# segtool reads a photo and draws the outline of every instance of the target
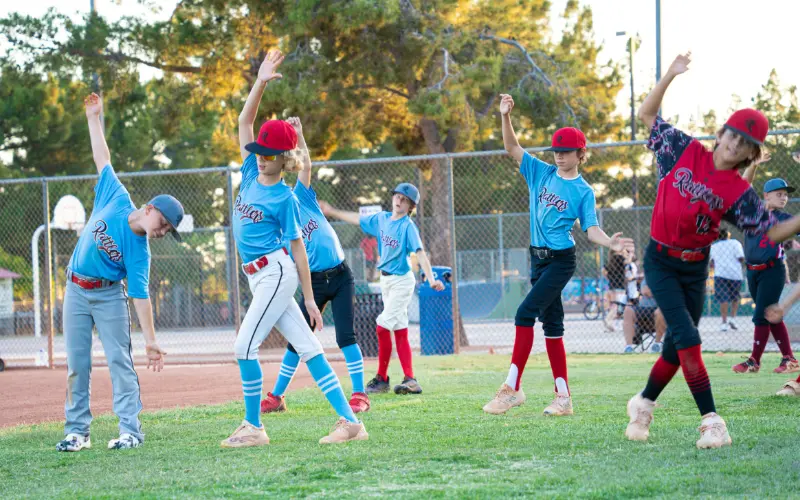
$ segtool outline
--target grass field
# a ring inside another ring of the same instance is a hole
[[[236,428],[242,417],[241,403],[148,413],[142,415],[147,436],[144,448],[115,452],[104,449],[107,440],[116,436],[116,418],[103,416],[93,422],[93,449],[73,454],[55,453],[54,446],[62,435],[61,423],[0,429],[0,489],[5,497],[251,497],[273,493],[285,497],[342,497],[391,495],[395,497],[482,497],[533,496],[566,498],[587,497],[715,496],[798,497],[800,481],[800,399],[772,396],[787,378],[767,372],[737,377],[729,370],[739,355],[706,356],[720,414],[726,419],[735,444],[729,448],[699,451],[694,447],[700,418],[680,374],[660,398],[648,444],[625,441],[625,401],[642,387],[654,356],[569,356],[569,367],[576,414],[573,418],[543,418],[541,411],[551,399],[552,381],[546,356],[533,356],[523,377],[528,403],[504,416],[486,416],[480,409],[504,379],[508,356],[417,357],[417,375],[426,392],[419,397],[386,395],[373,399],[373,410],[364,417],[371,440],[324,448],[316,442],[332,428],[335,418],[317,389],[289,393],[289,412],[265,419],[272,444],[261,449],[221,450],[218,443]],[[765,355],[765,367],[777,364],[777,355]]]

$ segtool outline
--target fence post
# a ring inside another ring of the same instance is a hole
[[[52,275],[52,264],[50,214],[49,197],[49,186],[47,180],[42,180],[43,209],[45,232],[45,275],[47,295],[48,346],[48,365],[51,370],[54,366],[54,316],[53,312],[54,294]],[[38,256],[33,257],[38,259]]]
[[[605,311],[605,300],[602,287],[602,280],[603,276],[602,272],[605,260],[604,251],[605,247],[599,245],[599,257],[597,289],[598,299],[598,306],[600,309],[602,315]],[[602,229],[604,226],[604,211],[606,210],[601,208],[598,212],[598,223]]]
[[[502,212],[498,214],[498,236],[499,258],[499,264],[501,291],[501,301],[505,293],[505,289],[504,268],[504,251],[503,228],[503,214]]]
[[[421,168],[419,168],[419,163],[417,163],[417,185],[419,189],[420,193],[420,200],[419,204],[417,208],[417,220],[419,227],[422,241],[427,243],[425,236],[424,209],[424,202],[426,191],[423,180],[424,181]]]
[[[450,244],[452,254],[451,259],[453,266],[451,279],[453,328],[453,350],[454,354],[460,354],[460,334],[461,330],[460,317],[460,312],[458,298],[458,273],[457,258],[456,235],[454,197],[453,160],[451,156],[448,156],[447,161],[449,212],[450,229],[451,240]]]
[[[235,241],[232,228],[234,213],[234,202],[232,180],[232,172],[229,168],[227,175],[227,183],[229,214],[229,221],[226,233],[227,233],[226,252],[230,266],[229,277],[229,301],[232,309],[234,324],[237,334],[241,323],[240,300],[239,271],[238,256],[235,245]]]

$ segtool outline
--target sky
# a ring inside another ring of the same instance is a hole
[[[776,69],[782,86],[800,85],[800,64],[794,63],[793,53],[796,42],[796,20],[800,11],[800,3],[795,0],[762,0],[744,7],[731,7],[737,3],[730,0],[662,0],[662,75],[678,53],[692,50],[691,70],[674,81],[665,98],[662,110],[666,116],[679,116],[678,124],[686,124],[690,118],[714,109],[720,119],[727,116],[734,94],[740,96],[745,106],[755,96],[766,81],[772,69]],[[638,33],[642,44],[634,59],[634,86],[637,94],[647,91],[655,83],[655,0],[580,0],[580,4],[591,6],[593,13],[595,40],[604,47],[599,60],[627,60],[626,37],[616,37],[616,32]],[[168,17],[176,2],[172,0],[147,0],[150,4],[162,7],[161,14],[155,14],[134,0],[95,0],[97,11],[112,20],[125,15],[147,16],[151,18]],[[11,1],[0,4],[0,17],[14,10],[33,15],[42,15],[50,6],[69,14],[89,11],[91,0],[43,0],[13,5]],[[558,37],[564,25],[560,17],[567,0],[553,0],[551,13],[553,36]],[[618,99],[619,112],[625,116],[629,113],[630,87],[626,84]]]

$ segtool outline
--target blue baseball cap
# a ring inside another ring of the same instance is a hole
[[[155,197],[148,203],[157,209],[172,226],[172,236],[179,242],[183,240],[177,230],[177,229],[184,217],[184,209],[181,203],[174,197],[170,195],[163,194]]]
[[[419,203],[420,197],[419,190],[413,185],[409,183],[400,183],[392,192],[392,194],[400,194],[407,197],[409,199],[416,205]]]
[[[784,179],[780,178],[775,178],[767,181],[764,185],[764,193],[772,192],[778,190],[785,190],[789,193],[793,193],[796,189],[794,187],[790,187]]]

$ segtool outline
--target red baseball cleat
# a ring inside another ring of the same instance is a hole
[[[284,412],[287,408],[285,402],[285,396],[275,396],[270,392],[268,392],[267,397],[261,401],[260,410],[261,408],[261,413]]]
[[[354,392],[351,397],[349,404],[354,413],[358,413],[370,411],[369,410],[371,406],[369,398],[365,393],[361,392]]]

